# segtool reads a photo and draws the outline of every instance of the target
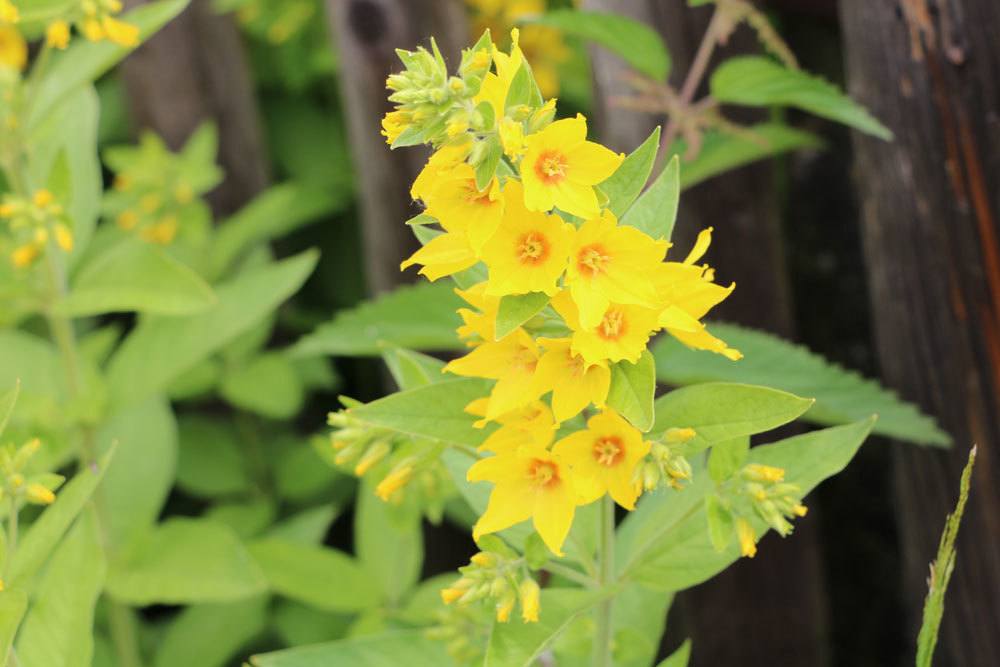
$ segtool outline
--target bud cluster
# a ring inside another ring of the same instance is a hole
[[[652,491],[664,485],[679,491],[692,479],[692,469],[684,453],[686,443],[696,436],[696,432],[690,428],[670,428],[664,434],[660,441],[651,444],[650,451],[644,463],[636,468],[637,481],[645,491]]]
[[[747,498],[754,514],[782,536],[788,536],[794,529],[790,519],[806,516],[807,508],[801,503],[801,490],[799,486],[784,481],[785,470],[781,468],[755,463],[749,463],[731,481],[736,484],[734,494]],[[756,552],[756,533],[747,518],[741,517],[737,520],[736,527],[742,555],[752,557]]]
[[[64,480],[62,476],[50,473],[46,473],[25,477],[25,469],[30,460],[40,448],[41,442],[36,438],[17,448],[9,443],[0,448],[0,499],[12,498],[17,502],[21,501],[41,505],[51,504],[55,499],[54,490],[58,488]]]
[[[436,624],[428,628],[425,634],[430,639],[444,642],[446,650],[456,664],[465,665],[482,664],[484,656],[484,648],[488,643],[491,618],[484,606],[476,605],[463,606],[450,605],[439,608],[435,613]]]
[[[9,254],[12,264],[17,268],[25,268],[30,266],[50,248],[50,241],[63,252],[70,252],[73,247],[73,237],[63,208],[48,190],[41,189],[36,191],[30,198],[9,194],[5,195],[0,206],[0,219],[5,223],[13,248]]]
[[[481,541],[481,546],[486,548],[472,556],[468,565],[458,569],[463,576],[449,587],[441,591],[442,600],[447,604],[463,606],[481,602],[491,603],[497,622],[507,623],[515,606],[519,603],[523,622],[537,622],[540,605],[540,587],[530,573],[526,560],[508,548],[497,538]]]

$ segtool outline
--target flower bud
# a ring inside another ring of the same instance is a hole
[[[533,578],[529,577],[523,580],[519,587],[519,593],[522,615],[522,620],[527,623],[530,622],[537,622],[539,617],[540,601],[540,587]]]

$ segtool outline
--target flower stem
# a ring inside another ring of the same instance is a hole
[[[108,619],[115,649],[120,667],[142,667],[142,659],[140,654],[136,626],[136,621],[133,610],[127,606],[113,599],[108,598]]]
[[[608,495],[601,500],[598,555],[599,567],[599,584],[603,590],[614,584],[615,520],[614,502]],[[614,596],[609,596],[600,602],[596,610],[596,628],[593,641],[592,659],[594,667],[612,667],[612,643],[613,637],[612,614]]]

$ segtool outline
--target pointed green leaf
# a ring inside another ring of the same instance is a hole
[[[27,594],[20,590],[5,590],[0,592],[0,656],[8,656],[14,639],[25,613],[27,606]],[[7,664],[5,659],[0,664]]]
[[[196,605],[187,607],[171,620],[158,643],[154,667],[219,667],[234,657],[238,650],[267,628],[269,596],[263,596],[227,603]]]
[[[748,436],[742,436],[733,439],[720,442],[713,445],[709,454],[707,467],[710,475],[715,483],[720,483],[730,478],[744,463],[749,453],[750,443]]]
[[[641,194],[622,219],[622,224],[633,226],[655,239],[670,240],[678,211],[680,191],[680,174],[679,157],[675,154],[670,161],[645,192]]]
[[[734,523],[732,515],[717,494],[712,493],[705,498],[705,510],[708,523],[709,536],[714,549],[718,552],[724,551],[731,541],[734,528]]]
[[[481,159],[475,167],[476,186],[480,191],[485,190],[496,173],[499,164],[503,154],[503,150],[498,135],[490,135],[485,141],[484,148]]]
[[[495,339],[498,340],[512,332],[536,315],[549,303],[550,297],[542,292],[532,292],[526,294],[505,296],[501,298],[495,322]]]
[[[455,663],[448,654],[444,642],[427,638],[424,630],[397,630],[391,632],[341,640],[252,656],[249,663],[254,667],[399,667],[404,664],[408,667],[454,667]]]
[[[18,397],[20,389],[20,380],[18,379],[15,383],[14,387],[0,395],[0,435],[1,437],[9,421]]]
[[[388,347],[382,351],[382,357],[395,381],[401,390],[411,389],[420,386],[442,381],[448,378],[441,371],[444,365],[442,361],[433,357],[400,347]]]
[[[711,96],[720,102],[754,106],[791,106],[844,124],[885,140],[892,139],[892,133],[863,107],[830,83],[801,70],[790,69],[765,56],[742,56],[727,60],[716,68],[710,79]]]
[[[608,208],[618,217],[623,216],[639,195],[646,183],[654,165],[659,145],[660,130],[658,126],[643,143],[625,158],[617,170],[607,179],[598,185],[599,189],[608,197]]]
[[[638,362],[634,364],[624,360],[611,365],[611,383],[606,401],[608,406],[614,409],[640,431],[648,432],[654,423],[655,362],[648,350],[644,350]]]
[[[271,419],[289,419],[299,412],[305,399],[305,388],[288,355],[281,352],[265,352],[238,368],[234,369],[223,377],[219,390],[221,394],[231,405]]]
[[[355,541],[355,550],[359,563],[366,573],[366,577],[380,588],[383,599],[393,606],[398,605],[403,598],[419,580],[424,558],[424,546],[420,511],[415,503],[405,501],[397,505],[385,502],[375,495],[374,484],[367,480],[361,485],[356,502],[354,527]]]

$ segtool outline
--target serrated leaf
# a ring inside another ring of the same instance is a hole
[[[664,395],[655,401],[656,420],[651,433],[658,434],[671,427],[695,429],[696,436],[686,444],[691,452],[700,450],[719,442],[764,432],[794,420],[812,405],[812,399],[801,398],[790,393],[762,386],[730,383],[710,382],[681,388]]]
[[[678,211],[680,191],[680,174],[679,157],[675,154],[646,191],[642,192],[621,220],[621,224],[633,226],[655,239],[670,240]]]
[[[744,128],[746,132],[739,135],[711,129],[704,134],[697,155],[691,160],[684,161],[680,177],[680,185],[682,189],[690,188],[706,180],[752,162],[794,150],[807,148],[816,149],[824,147],[822,139],[812,133],[777,123],[763,123]],[[671,147],[670,152],[676,155],[686,155],[687,145],[683,139],[677,139]]]
[[[724,551],[731,541],[734,528],[733,516],[717,494],[710,494],[705,499],[705,509],[710,539],[714,548],[718,552]]]
[[[454,330],[462,323],[455,311],[465,303],[454,293],[454,287],[445,281],[435,283],[422,283],[398,288],[371,301],[364,302],[352,309],[338,312],[332,321],[321,325],[314,331],[298,341],[292,349],[292,355],[299,356],[331,355],[338,356],[375,356],[381,354],[385,343],[411,349],[436,350],[457,350],[463,347]]]
[[[235,601],[262,593],[267,585],[263,574],[230,527],[203,519],[173,518],[161,524],[141,541],[125,559],[114,563],[108,574],[107,591],[119,600],[137,606],[156,604],[182,604]]]
[[[919,444],[949,446],[951,437],[939,428],[932,418],[923,414],[913,405],[903,401],[874,381],[832,363],[803,347],[766,333],[730,324],[711,323],[712,332],[744,353],[744,358],[736,365],[718,356],[692,351],[672,339],[662,338],[653,348],[659,381],[675,385],[685,385],[711,381],[737,382],[769,386],[799,395],[814,397],[817,401],[801,418],[806,421],[822,425],[833,425],[853,422],[873,413],[880,415],[873,432]]]
[[[120,408],[140,401],[163,390],[175,379],[269,315],[282,302],[298,290],[315,266],[318,256],[314,251],[308,251],[291,258],[248,271],[216,288],[217,304],[203,313],[186,317],[145,317],[125,340],[109,363],[108,374],[113,403]]]
[[[748,435],[716,443],[711,449],[707,465],[710,476],[716,483],[720,483],[730,478],[744,463],[749,453],[750,444]]]
[[[693,481],[680,493],[661,493],[644,496],[637,507],[619,527],[616,554],[619,575],[662,591],[680,591],[707,580],[739,558],[739,546],[733,542],[722,552],[715,551],[706,524],[704,498],[716,488],[700,463],[693,461]],[[751,449],[749,462],[785,468],[787,482],[798,485],[804,496],[825,479],[841,471],[854,456],[873,427],[874,417],[848,425],[828,428]],[[769,527],[755,515],[750,522],[758,536],[766,533]]]
[[[830,83],[801,70],[790,69],[765,56],[743,56],[729,59],[717,66],[710,79],[710,93],[718,102],[755,106],[791,106],[836,121],[885,140],[892,139],[893,134],[863,107]]]
[[[266,538],[250,545],[250,551],[263,572],[272,591],[322,610],[347,612],[360,611],[379,602],[379,589],[356,561],[346,554],[330,548],[271,538]]]
[[[639,430],[645,432],[652,428],[655,418],[654,406],[655,380],[655,362],[648,350],[644,350],[638,362],[634,364],[623,360],[612,365],[610,386],[606,401],[608,406],[612,408]]]
[[[542,292],[532,292],[526,294],[505,296],[501,298],[495,322],[495,339],[498,340],[509,334],[536,315],[549,303],[550,297]]]
[[[525,23],[545,25],[582,38],[593,41],[607,48],[623,59],[636,70],[663,83],[669,75],[671,63],[669,52],[659,33],[643,23],[619,14],[568,9],[558,9],[525,21]]]
[[[659,145],[660,129],[658,125],[642,144],[626,157],[616,171],[607,179],[598,185],[599,189],[608,197],[608,208],[618,217],[623,216],[639,195],[646,183],[654,165]]]
[[[456,664],[447,653],[444,642],[427,638],[424,630],[399,630],[390,632],[289,649],[271,653],[255,655],[250,658],[250,664],[254,667],[398,667],[405,662],[406,667],[451,667]]]
[[[54,311],[60,315],[79,317],[107,313],[132,311],[166,315],[188,315],[206,310],[215,303],[215,296],[211,288],[194,271],[155,246],[129,237],[84,265],[72,280],[70,292],[54,306]]]

